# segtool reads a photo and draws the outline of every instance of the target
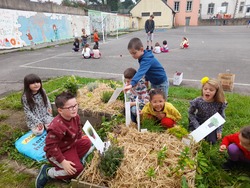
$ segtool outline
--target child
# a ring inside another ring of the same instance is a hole
[[[95,28],[94,32],[93,39],[95,43],[97,46],[98,49],[99,47],[99,41],[100,39],[98,35],[98,32]]]
[[[82,37],[81,35],[82,41],[82,48],[85,48],[83,47],[87,44],[87,40],[88,36],[85,31],[85,29],[82,29]]]
[[[189,46],[189,42],[187,38],[185,37],[183,37],[183,39],[180,45],[181,49],[188,48]]]
[[[101,56],[100,50],[99,50],[97,45],[95,44],[93,48],[92,54],[93,52],[93,58],[95,59],[99,59]]]
[[[45,91],[42,87],[42,82],[41,80],[37,75],[33,74],[29,74],[24,77],[24,91],[21,100],[26,117],[27,125],[30,130],[36,135],[40,135],[43,133],[44,129],[47,129],[49,124],[53,119],[52,114],[52,110],[50,102],[47,96]]]
[[[139,107],[140,109],[138,110],[142,110],[142,109],[147,102],[149,102],[149,96],[147,91],[147,87],[144,79],[140,79],[136,85],[131,89],[129,94],[128,95],[128,96],[130,100],[131,114],[131,118],[133,122],[136,122],[137,113],[136,106],[136,98],[138,95]],[[136,73],[137,71],[133,68],[127,68],[124,72],[124,76],[126,83],[128,83],[129,84],[131,80]]]
[[[149,92],[150,98],[150,103],[148,103],[144,106],[142,110],[142,114],[143,118],[153,118],[159,121],[162,126],[166,128],[173,128],[177,121],[181,119],[181,115],[179,112],[171,103],[167,102],[166,103],[166,98],[165,94],[162,90],[158,89],[153,89]]]
[[[77,114],[78,110],[78,105],[76,99],[73,94],[67,92],[63,92],[57,96],[55,100],[55,104],[59,113],[54,119],[51,123],[46,135],[44,151],[46,152],[46,157],[53,167],[50,167],[46,164],[42,166],[40,171],[36,179],[36,188],[44,187],[47,182],[50,178],[61,180],[68,180],[72,178],[76,178],[82,171],[84,167],[81,160],[91,147],[91,141],[85,136],[83,136],[81,123],[79,115]]]
[[[223,164],[223,169],[226,170],[230,170],[237,165],[237,163],[241,162],[245,163],[249,165],[250,163],[250,126],[246,126],[241,129],[240,132],[235,133],[230,135],[225,136],[223,139],[219,150],[222,152],[226,150],[227,150],[228,154],[229,154],[229,158],[226,163]]]
[[[167,42],[165,39],[163,42],[163,46],[161,48],[161,52],[164,52],[165,53],[169,51],[168,47]]]
[[[128,45],[128,49],[130,53],[134,59],[138,59],[139,64],[139,68],[137,72],[133,77],[130,83],[124,87],[124,91],[126,92],[136,85],[141,78],[145,75],[145,79],[146,81],[150,81],[151,85],[151,87],[156,89],[157,88],[162,89],[167,97],[168,95],[168,89],[169,83],[168,78],[165,71],[163,67],[160,63],[154,56],[151,51],[148,51],[143,49],[143,45],[140,39],[138,38],[134,38],[132,39],[131,39]]]
[[[224,118],[225,118],[225,113],[226,103],[223,90],[218,80],[214,79],[209,79],[208,77],[204,77],[201,81],[202,85],[202,96],[195,99],[190,102],[190,107],[188,112],[189,114],[189,130],[192,131],[199,127],[203,123],[217,112]],[[207,136],[206,139],[209,143],[215,144],[217,139],[221,139],[222,130],[222,126],[221,126]]]
[[[72,49],[76,52],[78,52],[80,47],[79,48],[80,45],[79,40],[76,36],[74,43],[73,44],[74,48]]]
[[[161,53],[161,47],[159,43],[157,42],[156,41],[155,46],[153,52],[158,54]]]
[[[85,44],[84,49],[83,47],[82,54],[83,58],[87,59],[91,58],[91,48],[90,50],[89,44]]]

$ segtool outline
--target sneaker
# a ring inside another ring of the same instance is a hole
[[[233,161],[229,159],[224,163],[222,165],[222,169],[226,170],[224,171],[229,171],[236,167],[237,166],[237,162],[235,161]]]
[[[47,173],[49,168],[51,168],[47,165],[45,164],[43,165],[42,165],[39,173],[36,179],[35,186],[37,188],[44,188],[44,186],[45,186],[47,182],[50,178]]]

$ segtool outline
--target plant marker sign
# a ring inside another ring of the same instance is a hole
[[[213,131],[219,127],[224,123],[225,123],[225,120],[218,112],[216,113],[208,119],[201,125],[196,129],[189,134],[188,137],[194,140],[195,143],[198,143],[200,141]],[[188,145],[188,139],[184,138],[182,141]]]
[[[130,105],[130,98],[129,100],[128,95],[130,91],[127,91],[127,93],[124,92],[125,106],[125,122],[126,126],[129,126],[131,122],[131,118]],[[125,88],[125,84],[126,85],[124,76],[122,76],[122,81],[124,85]]]
[[[137,119],[137,123],[138,131],[140,132],[141,131],[140,124],[140,119],[139,106],[138,95],[136,98],[136,109]]]
[[[120,94],[122,92],[123,88],[116,88],[116,89],[113,93],[110,99],[109,98],[108,104],[115,102]]]
[[[97,150],[102,154],[103,153],[105,149],[105,145],[103,141],[102,141],[97,133],[88,120],[84,123],[83,129],[85,133],[88,137]]]

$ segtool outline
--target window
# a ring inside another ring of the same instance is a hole
[[[161,16],[161,12],[153,12],[153,15],[156,16]]]
[[[199,14],[201,14],[202,6],[202,4],[200,4],[199,7]]]
[[[192,1],[187,1],[187,4],[186,11],[192,11]]]
[[[142,17],[149,16],[150,16],[150,12],[142,12],[141,15]]]
[[[245,3],[244,2],[240,2],[239,11],[239,13],[242,13],[243,11],[244,5]]]
[[[209,5],[208,3],[208,14],[213,14],[214,12],[214,6],[215,4],[214,3],[210,3]]]
[[[180,1],[179,3],[179,1],[175,1],[174,4],[174,10],[175,12],[179,12]]]
[[[227,2],[223,2],[225,3],[221,3],[223,4],[220,6],[225,7],[225,12],[223,13],[227,13],[228,5],[228,3]]]
[[[247,7],[246,13],[250,13],[250,7]]]

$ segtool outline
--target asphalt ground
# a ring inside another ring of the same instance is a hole
[[[212,78],[217,78],[218,74],[228,71],[235,74],[234,92],[250,95],[250,29],[245,26],[200,26],[198,27],[181,27],[173,29],[160,29],[155,31],[153,44],[158,41],[161,45],[163,40],[167,40],[170,51],[169,53],[154,54],[161,63],[165,69],[171,84],[173,76],[176,71],[183,72],[184,77],[181,85],[201,88],[200,79],[205,76]],[[138,68],[138,62],[131,57],[127,49],[127,45],[130,39],[134,37],[139,37],[146,47],[146,35],[144,31],[138,31],[119,36],[119,38],[109,38],[100,42],[101,59],[83,59],[80,52],[72,52],[71,49],[73,43],[61,45],[57,47],[45,47],[46,44],[40,45],[36,45],[32,51],[21,50],[0,50],[0,98],[10,92],[22,90],[23,86],[23,79],[25,75],[32,73],[39,75],[43,80],[59,76],[68,75],[76,75],[84,77],[120,80],[125,69],[131,67]],[[184,35],[189,39],[190,47],[187,49],[180,49],[179,45]]]

